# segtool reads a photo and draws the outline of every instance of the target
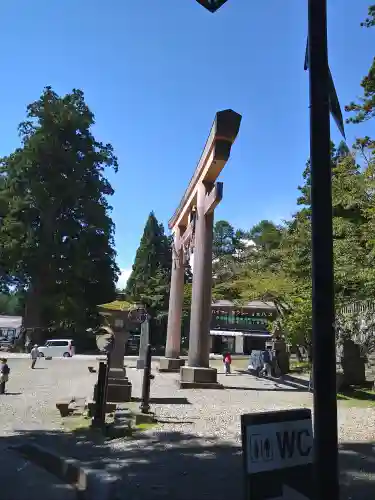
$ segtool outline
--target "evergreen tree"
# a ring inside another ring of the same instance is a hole
[[[215,223],[213,231],[213,258],[216,259],[225,256],[233,256],[240,247],[240,241],[232,225],[228,222],[224,220],[220,220]]]
[[[249,233],[249,237],[255,244],[257,248],[262,250],[267,251],[273,250],[278,248],[280,244],[282,236],[282,232],[281,228],[275,225],[272,221],[266,220],[262,220],[251,229]]]
[[[151,212],[147,220],[141,240],[137,250],[134,263],[132,267],[132,272],[128,279],[125,292],[129,301],[143,304],[146,308],[151,317],[150,327],[151,335],[151,341],[154,346],[161,348],[165,345],[166,337],[170,282],[172,262],[172,253],[171,238],[166,236],[163,225],[157,221],[154,212]]]
[[[126,293],[130,300],[137,302],[142,302],[149,308],[151,308],[154,314],[159,314],[167,310],[172,260],[172,251],[170,240],[165,234],[163,225],[159,222],[152,211],[147,220],[141,240],[136,255],[131,274],[127,282]]]
[[[118,274],[113,240],[114,226],[109,214],[111,208],[106,198],[114,192],[104,173],[109,168],[117,169],[117,161],[111,145],[104,145],[96,140],[90,131],[95,118],[85,103],[83,94],[79,89],[60,97],[48,86],[37,101],[27,107],[27,120],[19,126],[22,146],[0,162],[0,218],[0,262],[8,280],[20,290],[27,290],[25,327],[59,326],[83,328],[96,325],[98,320],[96,305],[112,300],[115,294],[115,282]]]

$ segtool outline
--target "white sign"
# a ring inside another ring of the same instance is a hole
[[[313,459],[313,443],[312,422],[308,419],[295,421],[275,422],[258,425],[249,425],[247,428],[247,470],[248,474],[252,474],[303,465],[312,463]]]

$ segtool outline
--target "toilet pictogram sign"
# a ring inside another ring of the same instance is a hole
[[[250,456],[250,460],[252,463],[261,462],[265,462],[269,461],[273,459],[273,452],[270,441],[267,437],[264,439],[259,435],[253,433],[250,437],[249,448]]]
[[[245,478],[246,500],[257,500],[276,499],[280,500],[284,498],[300,500],[311,498],[312,482],[313,441],[311,414],[310,410],[303,409],[241,415],[242,438]]]

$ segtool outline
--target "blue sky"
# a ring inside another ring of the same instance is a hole
[[[230,0],[213,16],[193,0],[63,0],[14,0],[1,3],[0,51],[3,71],[0,86],[2,118],[0,122],[0,154],[8,154],[18,145],[17,124],[24,118],[26,105],[37,98],[45,85],[50,85],[59,93],[67,93],[74,87],[84,90],[87,101],[96,117],[95,133],[100,140],[113,143],[120,165],[119,174],[109,176],[117,193],[112,198],[119,266],[125,271],[130,270],[148,213],[152,210],[165,225],[178,203],[195,168],[216,111],[230,107],[243,115],[241,130],[221,179],[224,183],[224,197],[216,216],[246,230],[263,218],[278,221],[288,218],[295,208],[296,192],[309,150],[308,111],[308,75],[303,70],[307,25],[307,0]],[[342,107],[360,93],[360,79],[366,74],[374,54],[374,31],[361,29],[359,24],[365,18],[370,0],[329,0],[329,42],[330,64]],[[371,134],[371,124],[347,127],[348,143],[364,133]],[[338,132],[332,125],[332,139],[339,140]]]

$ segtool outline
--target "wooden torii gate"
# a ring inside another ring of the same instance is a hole
[[[216,370],[209,368],[212,274],[212,250],[214,211],[222,199],[223,191],[223,183],[215,182],[229,158],[232,145],[238,134],[242,116],[231,110],[225,110],[217,113],[204,149],[193,176],[177,209],[169,222],[169,228],[174,236],[173,257],[167,335],[165,358],[161,358],[159,371],[181,371],[180,387],[218,387]],[[184,367],[184,360],[180,360],[181,324],[184,288],[184,267],[192,252],[194,252],[194,261],[191,310],[188,365]]]

